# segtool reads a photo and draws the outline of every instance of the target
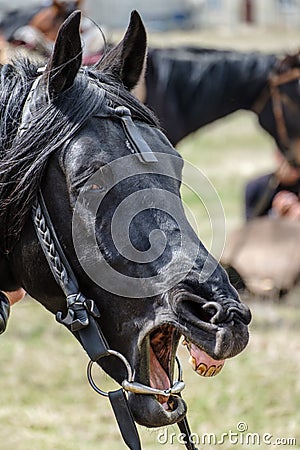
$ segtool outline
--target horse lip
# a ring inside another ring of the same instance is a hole
[[[235,356],[241,352],[246,346],[249,340],[249,336],[248,327],[242,323],[232,321],[225,324],[216,325],[200,321],[194,324],[186,314],[184,324],[180,325],[177,327],[185,338],[192,342],[211,357],[217,360],[227,359]]]
[[[188,329],[183,333],[186,338],[214,359],[217,360],[222,360],[234,357],[235,356],[242,352],[248,343],[249,339],[249,334],[246,326],[237,326],[232,323],[232,327],[218,327],[217,331],[214,331],[209,338],[209,341],[207,338],[207,332],[205,332],[206,336],[206,341],[201,329],[196,330],[192,327]]]
[[[161,327],[168,327],[173,328],[175,336],[172,348],[169,352],[170,359],[174,362],[180,335],[183,335],[213,358],[216,359],[225,359],[234,356],[242,351],[247,344],[249,339],[248,330],[246,324],[243,320],[227,318],[224,322],[218,323],[211,323],[208,316],[199,317],[190,305],[186,306],[186,301],[181,301],[180,294],[174,302],[174,297],[170,298],[171,312],[168,316],[167,323],[163,321],[163,316],[161,317],[162,323],[147,329],[139,336],[138,345],[139,350],[138,357],[135,361],[135,380],[143,384],[150,385],[150,353],[149,349],[151,337],[155,331]],[[157,427],[169,425],[180,421],[186,415],[186,405],[181,397],[174,397],[176,406],[171,409],[165,409],[154,395],[129,393],[128,397],[131,411],[136,422],[147,427]],[[171,384],[173,381],[173,364],[170,365],[169,377]],[[207,304],[204,299],[199,298],[200,303]]]
[[[213,358],[218,360],[230,358],[241,352],[248,344],[249,336],[247,324],[250,322],[251,314],[242,321],[238,315],[234,318],[233,314],[229,314],[219,323],[210,322],[209,318],[205,318],[201,317],[205,304],[212,303],[186,291],[178,291],[174,297],[175,300],[173,308],[175,313],[178,317],[178,323],[177,327],[183,335]],[[227,300],[228,312],[236,308],[230,304],[232,303],[243,311],[247,311],[247,307],[241,303]],[[202,304],[202,310],[200,314],[198,309]],[[192,298],[191,305],[187,302]],[[184,321],[182,321],[181,317],[184,317]]]
[[[138,423],[147,427],[160,427],[176,423],[184,418],[187,408],[185,403],[182,398],[172,394],[167,401],[172,403],[172,408],[165,409],[166,401],[162,404],[156,395],[140,394],[129,392],[128,397],[129,405],[135,421]],[[152,352],[154,351],[151,345],[151,338],[154,339],[156,335],[162,333],[163,337],[166,336],[170,338],[167,344],[167,348],[165,353],[170,361],[169,367],[165,367],[161,360],[158,360],[167,375],[171,384],[173,383],[173,373],[177,347],[180,339],[180,334],[177,328],[172,324],[162,323],[162,324],[147,331],[147,334],[141,339],[139,347],[139,356],[138,361],[135,361],[135,381],[151,387],[150,346]]]
[[[149,428],[160,427],[170,425],[180,421],[186,416],[187,408],[185,401],[180,397],[169,397],[176,402],[176,407],[172,411],[163,409],[165,408],[151,395],[145,395],[129,393],[128,398],[129,406],[134,419],[138,423]]]

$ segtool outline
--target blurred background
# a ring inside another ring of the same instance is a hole
[[[84,8],[88,15],[99,23],[115,28],[126,26],[129,12],[133,9],[138,9],[143,16],[145,23],[149,29],[164,30],[183,28],[183,29],[200,28],[214,26],[236,26],[242,23],[250,23],[262,26],[298,26],[300,18],[300,2],[296,0],[266,0],[262,1],[256,0],[167,0],[163,2],[156,0],[149,2],[142,0],[124,0],[120,1],[114,0],[85,0]],[[24,2],[20,0],[0,0],[1,15],[12,9],[24,7]],[[51,4],[49,0],[27,0],[26,7]]]
[[[52,316],[33,300],[27,297],[13,308],[7,331],[0,339],[0,440],[2,450],[100,450],[124,448],[108,403],[90,390],[85,375],[86,355],[72,336],[56,322]],[[300,312],[299,285],[297,284],[281,299],[277,294],[265,296],[241,291],[242,300],[249,304],[253,314],[250,343],[242,354],[227,362],[220,375],[212,379],[201,378],[189,368],[187,351],[180,345],[179,354],[183,364],[186,387],[184,394],[189,406],[189,419],[194,434],[214,433],[219,437],[230,430],[236,432],[238,422],[246,422],[249,432],[262,435],[269,432],[275,438],[296,438],[296,443],[286,444],[285,448],[300,448]],[[300,0],[118,0],[85,0],[80,6],[86,15],[95,21],[104,31],[108,42],[117,42],[126,30],[131,9],[138,9],[147,27],[149,47],[171,47],[188,46],[282,55],[300,51]],[[238,111],[197,130],[180,141],[177,148],[185,160],[203,172],[217,192],[214,200],[223,204],[226,236],[244,223],[244,192],[246,183],[258,176],[275,170],[276,164],[274,158],[275,141],[258,125],[256,114],[249,111]],[[213,239],[211,222],[219,219],[212,216],[213,205],[203,205],[187,189],[183,194],[183,198],[195,217],[200,237],[209,248]],[[4,20],[13,8],[28,12],[31,7],[49,6],[53,2],[9,1],[0,0],[0,19]],[[176,440],[172,446],[158,443],[158,431],[139,428],[144,449],[183,448]],[[208,449],[279,448],[274,444],[233,445],[225,441],[221,446],[207,445],[198,448]],[[100,383],[109,385],[110,381],[103,375]],[[178,433],[174,425],[169,432]],[[217,84],[214,89],[222,95]],[[213,231],[218,234],[218,223]]]

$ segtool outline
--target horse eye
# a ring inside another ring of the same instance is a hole
[[[98,190],[103,188],[97,184],[93,184],[89,186],[89,189],[92,190]]]
[[[104,190],[104,187],[102,185],[94,183],[90,183],[92,184],[86,184],[79,189],[83,192],[89,193],[87,192],[92,192],[96,193]]]
[[[87,186],[86,185],[86,190],[93,191],[98,191],[103,190],[103,186],[102,186],[98,184],[94,183],[92,184],[91,184]]]

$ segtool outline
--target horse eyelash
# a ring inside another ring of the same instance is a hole
[[[103,190],[105,188],[100,184],[93,183],[89,184],[82,186],[81,190],[83,190],[85,192],[98,192]]]
[[[72,188],[75,189],[82,189],[89,179],[94,173],[94,170],[90,170],[88,174],[87,172],[83,177],[82,175],[77,179],[75,179],[72,183]],[[96,183],[92,183],[90,184],[94,184]]]

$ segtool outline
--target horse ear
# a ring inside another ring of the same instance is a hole
[[[111,73],[119,78],[128,89],[131,90],[135,87],[143,73],[144,68],[147,45],[146,31],[140,16],[137,11],[133,11],[130,18],[130,22],[124,37],[122,41],[116,46],[105,56],[100,61],[97,66],[97,69],[103,72]]]
[[[50,98],[52,98],[71,87],[82,63],[82,49],[80,35],[79,31],[81,15],[80,11],[75,11],[67,18],[60,28],[55,42],[53,51],[45,70],[43,77],[47,87]]]

